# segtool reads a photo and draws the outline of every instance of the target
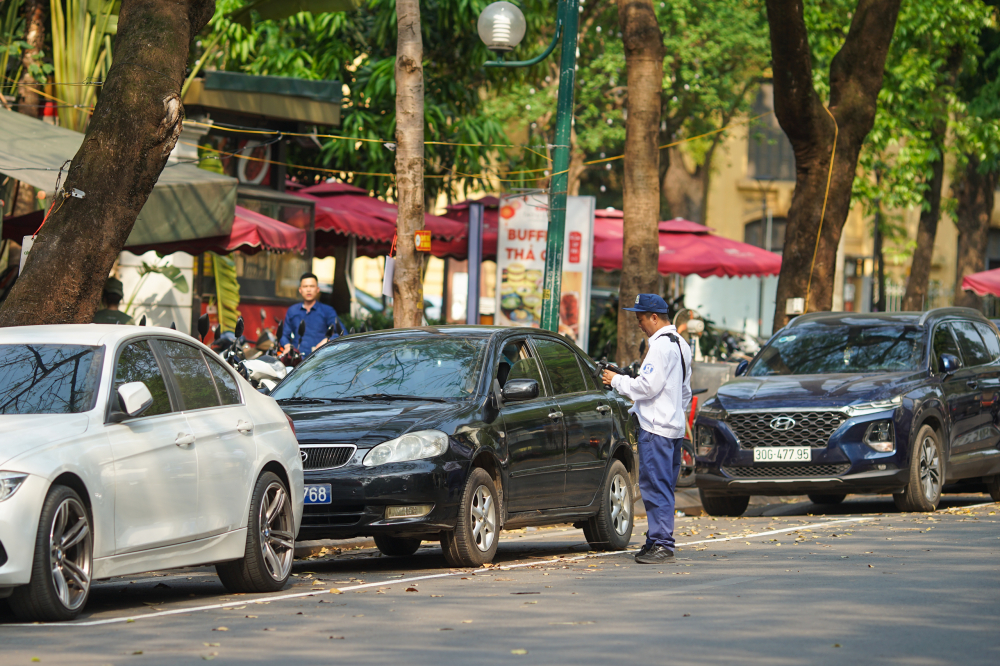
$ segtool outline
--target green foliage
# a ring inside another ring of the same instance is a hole
[[[50,36],[52,45],[53,71],[56,82],[77,83],[93,81],[102,81],[111,64],[111,29],[117,25],[117,20],[112,25],[111,18],[116,11],[114,1],[92,0],[50,0],[50,15],[51,19]],[[96,103],[97,87],[89,85],[68,85],[60,87],[59,96],[64,101],[58,110],[60,125],[81,132],[85,131],[90,117],[88,110]]]
[[[0,94],[4,93],[6,86],[10,85],[11,90],[15,89],[12,84],[20,78],[20,61],[22,51],[30,46],[23,38],[24,34],[24,23],[21,13],[22,0],[9,0],[3,8],[5,10],[0,16],[0,29],[2,33],[0,40],[0,75],[5,79],[0,82]]]
[[[588,354],[594,359],[599,359],[605,355],[605,348],[607,348],[607,356],[610,360],[615,358],[617,344],[618,300],[614,299],[603,307],[592,304],[591,311]]]
[[[384,330],[393,328],[392,310],[388,310],[383,312],[371,312],[366,316],[360,316],[356,318],[347,313],[338,315],[347,330],[354,329],[355,333],[364,330],[366,326],[373,330]]]
[[[230,255],[219,255],[212,252],[208,252],[215,281],[216,299],[218,310],[218,318],[222,331],[234,331],[239,317],[240,287],[237,278],[235,261]]]

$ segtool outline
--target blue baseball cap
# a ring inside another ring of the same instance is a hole
[[[661,314],[669,314],[669,308],[663,298],[655,294],[644,293],[636,296],[634,307],[621,308],[626,311],[641,312],[647,312]]]

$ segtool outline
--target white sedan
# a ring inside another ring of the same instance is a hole
[[[86,604],[92,580],[152,570],[214,563],[224,586],[236,593],[280,590],[288,580],[302,514],[303,470],[292,424],[271,398],[259,394],[207,347],[187,336],[168,329],[88,324],[0,329],[0,594],[20,618],[53,622],[75,618]]]

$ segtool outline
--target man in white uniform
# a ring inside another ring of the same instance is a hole
[[[667,303],[656,294],[641,294],[636,297],[635,307],[622,309],[635,312],[638,325],[649,338],[649,347],[636,379],[607,370],[603,374],[603,382],[635,402],[630,412],[637,416],[639,423],[640,488],[647,513],[648,529],[646,542],[635,558],[636,563],[651,564],[661,563],[674,557],[675,543],[674,536],[675,488],[681,461],[681,442],[685,434],[686,412],[691,402],[691,348],[676,334],[676,328],[669,323]]]

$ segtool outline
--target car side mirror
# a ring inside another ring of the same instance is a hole
[[[235,337],[238,339],[243,335],[245,328],[245,324],[241,315],[236,322],[234,333]]]
[[[958,358],[951,354],[942,354],[939,359],[939,367],[940,371],[947,375],[955,372],[960,369],[960,362]]]
[[[738,364],[735,371],[735,376],[739,377],[744,375],[747,371],[749,364],[748,360],[741,360]]]
[[[130,382],[119,387],[117,391],[118,403],[119,409],[122,417],[133,418],[138,417],[152,405],[153,399],[149,390],[143,382]]]
[[[531,379],[508,379],[501,392],[504,402],[521,401],[537,398],[539,394],[539,390],[538,381]]]
[[[197,324],[197,330],[201,340],[203,342],[209,331],[210,325],[209,318],[209,314],[204,314],[199,317]]]

